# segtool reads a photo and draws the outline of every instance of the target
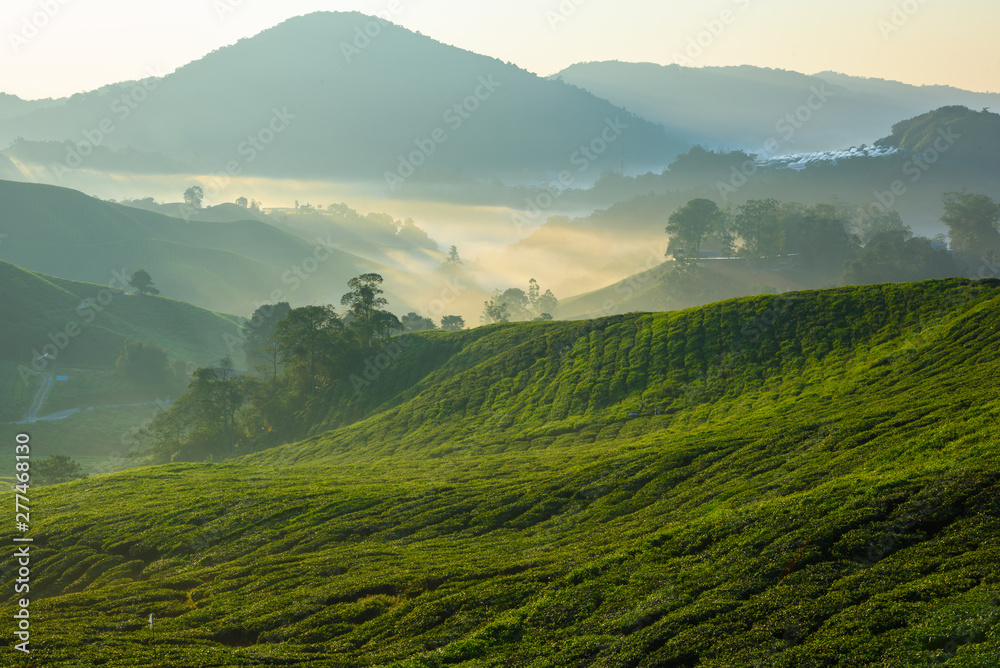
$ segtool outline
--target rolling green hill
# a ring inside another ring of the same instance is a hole
[[[229,352],[223,336],[234,335],[243,322],[241,318],[210,312],[182,302],[160,297],[132,295],[99,285],[72,281],[43,275],[0,261],[0,309],[6,315],[0,322],[0,359],[18,362],[30,366],[33,350],[41,354],[46,346],[52,344],[60,349],[56,356],[58,362],[78,367],[105,368],[113,366],[125,339],[154,342],[170,350],[175,359],[204,366],[215,363]],[[66,341],[64,346],[53,340]]]
[[[589,318],[642,311],[678,310],[736,296],[749,296],[822,287],[830,279],[788,265],[773,269],[758,269],[740,261],[719,260],[703,261],[698,268],[685,268],[671,260],[630,276],[611,285],[566,299],[560,303],[558,314],[561,319]]]
[[[1000,168],[1000,115],[991,112],[987,109],[976,111],[960,106],[949,105],[893,125],[891,135],[878,141],[877,144],[900,149],[912,156],[923,155],[925,163],[935,164],[940,160],[953,166],[960,166],[970,171],[979,171],[985,174],[995,174]]]
[[[102,285],[114,282],[121,288],[120,274],[127,276],[140,266],[148,270],[163,295],[211,309],[250,315],[259,304],[274,300],[275,293],[296,304],[340,300],[340,287],[357,274],[380,269],[377,265],[335,248],[311,243],[260,221],[220,222],[187,221],[91,198],[77,191],[45,185],[0,181],[0,200],[5,204],[0,219],[5,236],[0,244],[0,258],[34,271]]]
[[[1000,505],[1000,440],[996,437],[1000,282],[949,281],[873,286],[741,299],[681,312],[616,316],[593,322],[498,325],[465,332],[410,335],[397,358],[352,395],[332,396],[328,427],[309,440],[217,465],[173,465],[105,476],[32,493],[32,660],[44,666],[107,665],[475,666],[991,666],[1000,657]],[[2,615],[14,614],[9,589]],[[158,619],[153,647],[147,620]]]
[[[55,383],[39,408],[38,416],[65,415],[64,419],[35,423],[30,428],[44,443],[36,451],[39,456],[54,454],[70,456],[82,462],[88,472],[122,469],[131,464],[123,458],[128,449],[122,436],[139,427],[167,404],[162,403],[181,394],[187,379],[179,378],[166,384],[136,384],[114,369],[126,339],[156,343],[168,350],[169,362],[211,367],[230,354],[238,367],[244,364],[242,348],[228,346],[244,319],[207,311],[182,302],[160,297],[132,295],[102,286],[46,276],[0,261],[0,342],[0,422],[21,420],[39,390],[41,376],[34,374],[32,360],[44,352],[55,357],[44,365],[48,373],[67,377],[68,381]],[[0,423],[0,438],[10,441],[22,427]],[[0,474],[10,475],[14,461],[0,462]]]

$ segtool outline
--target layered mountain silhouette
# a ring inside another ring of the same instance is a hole
[[[975,93],[947,86],[913,86],[897,82],[825,72],[810,76],[796,72],[748,66],[689,68],[678,65],[663,66],[650,63],[629,63],[613,61],[575,64],[552,77],[573,84],[669,128],[672,132],[691,137],[707,146],[762,152],[772,139],[771,152],[784,154],[845,148],[870,143],[900,118],[910,118],[944,106],[962,105],[977,109],[990,106],[1000,109],[1000,94]]]
[[[341,289],[351,277],[367,271],[380,271],[383,267],[339,249],[336,237],[318,235],[310,242],[261,221],[203,222],[176,218],[92,198],[76,191],[52,186],[0,181],[0,200],[4,205],[4,237],[0,246],[0,259],[32,271],[83,282],[127,288],[128,276],[141,266],[149,271],[163,295],[219,311],[249,314],[261,303],[292,299],[297,302],[330,301],[345,291]]]
[[[631,166],[660,167],[691,145],[661,128],[575,87],[542,78],[515,66],[453,47],[360,13],[317,13],[291,19],[256,36],[218,50],[164,77],[108,86],[8,120],[0,131],[0,146],[16,140],[88,143],[104,149],[159,153],[201,172],[381,180],[394,171],[405,178],[412,168],[462,171],[485,176],[530,179],[582,168],[593,180],[605,169],[620,167],[624,145]],[[63,161],[88,167],[88,157],[72,158],[73,144],[65,144]]]

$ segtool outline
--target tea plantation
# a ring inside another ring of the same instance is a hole
[[[497,325],[464,332],[412,334],[398,356],[359,385],[330,390],[328,414],[308,440],[220,463],[143,468],[32,491],[31,655],[16,653],[12,631],[0,635],[5,666],[364,666],[645,667],[1000,666],[1000,328],[1000,281],[951,281],[857,287],[734,300],[678,313],[617,316],[597,321]],[[3,558],[3,626],[13,629],[15,561]],[[12,524],[0,539],[12,546]]]

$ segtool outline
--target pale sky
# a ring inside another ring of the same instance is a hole
[[[312,0],[3,0],[0,19],[0,91],[28,98],[63,96],[113,83],[171,71],[215,49],[253,35],[288,18],[314,11],[385,12],[399,3],[392,21],[445,43],[515,63],[542,76],[552,74],[578,61],[612,60],[691,64],[697,66],[747,64],[813,73],[828,70],[919,84],[946,84],[982,92],[1000,92],[1000,50],[995,33],[1000,25],[1000,4],[995,0],[645,0],[380,0],[353,2],[326,2]],[[699,38],[704,47],[688,48]]]

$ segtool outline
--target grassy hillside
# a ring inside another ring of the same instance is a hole
[[[558,313],[560,318],[582,318],[642,311],[674,310],[687,308],[732,296],[748,296],[820,287],[829,280],[810,272],[788,266],[774,269],[757,269],[742,261],[715,260],[703,261],[699,267],[685,267],[673,261],[668,261],[603,288],[569,298],[561,302]]]
[[[91,198],[77,191],[45,185],[0,181],[0,201],[4,202],[3,233],[7,235],[0,246],[0,258],[35,271],[105,285],[117,280],[115,271],[126,276],[139,267],[147,268],[163,295],[213,309],[250,315],[258,304],[271,300],[276,291],[293,302],[336,301],[342,293],[337,290],[352,277],[380,267],[335,248],[323,248],[317,260],[315,237],[311,243],[257,220],[223,223],[187,221]]]
[[[169,387],[154,386],[138,387],[115,371],[115,364],[126,339],[156,343],[168,350],[170,361],[206,366],[215,364],[224,356],[231,355],[238,366],[243,364],[241,348],[230,349],[226,339],[238,333],[242,318],[207,311],[185,303],[159,297],[131,295],[99,285],[70,281],[40,274],[0,261],[0,309],[5,315],[0,322],[0,422],[21,420],[39,388],[40,377],[30,371],[37,356],[47,353],[55,357],[46,364],[47,371],[69,378],[53,386],[40,410],[41,417],[67,410],[135,403],[175,397],[183,390],[183,378]],[[42,449],[48,454],[96,456],[95,450],[107,453],[125,450],[119,438],[123,424],[137,425],[146,419],[148,410],[108,409],[102,421],[73,418],[64,423],[39,425],[35,429],[58,435],[57,441]],[[15,426],[0,425],[0,437],[13,438]],[[7,472],[13,462],[2,462],[0,472]]]
[[[394,362],[351,399],[354,412],[332,411],[327,431],[307,441],[218,465],[176,465],[117,474],[33,492],[32,660],[46,666],[104,665],[503,666],[989,666],[1000,656],[1000,586],[994,569],[1000,554],[1000,442],[996,437],[1000,283],[953,280],[910,285],[872,286],[737,300],[677,313],[617,316],[594,322],[500,325],[463,333],[414,335]],[[152,612],[158,621],[154,649],[146,621]]]
[[[948,106],[893,125],[892,134],[876,143],[901,149],[912,155],[932,156],[950,141],[954,141],[956,150],[945,152],[944,159],[953,164],[963,164],[967,170],[980,170],[985,173],[995,173],[1000,167],[1000,115],[985,110],[974,111],[962,106]]]
[[[7,316],[0,320],[0,359],[19,362],[30,366],[34,350],[41,352],[52,342],[51,336],[66,343],[56,355],[58,363],[80,367],[103,368],[113,366],[125,339],[155,342],[169,350],[174,359],[206,366],[230,353],[223,336],[236,334],[243,319],[201,309],[186,303],[160,297],[131,295],[104,286],[61,279],[34,272],[0,261],[0,307]]]

